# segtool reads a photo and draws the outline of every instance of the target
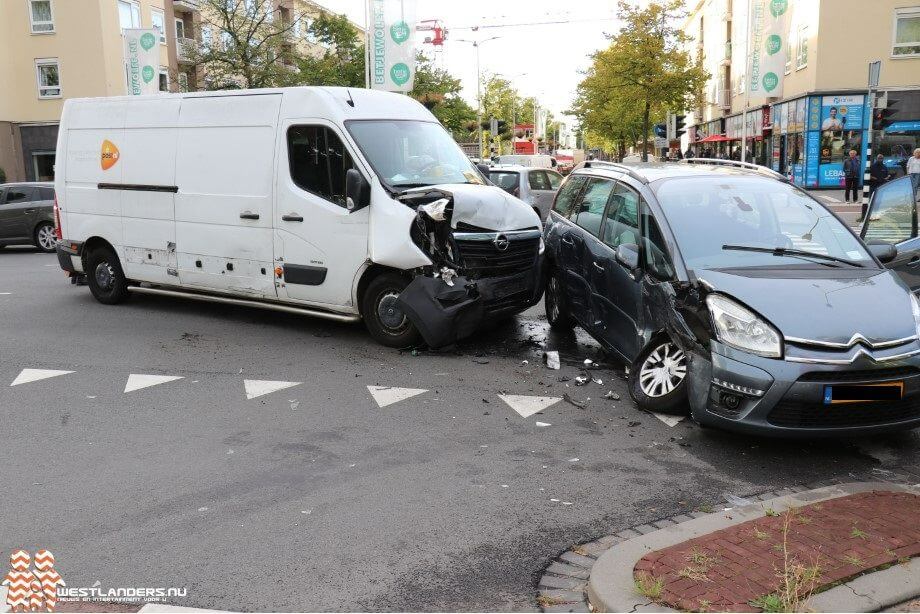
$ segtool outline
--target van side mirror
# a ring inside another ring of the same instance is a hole
[[[892,261],[896,258],[898,251],[896,246],[892,244],[880,241],[873,241],[868,244],[869,251],[882,263],[885,264]]]
[[[639,265],[639,249],[636,244],[628,243],[618,245],[616,252],[616,260],[631,272],[637,269]]]
[[[488,178],[490,169],[489,165],[481,163],[477,163],[476,166],[477,168],[484,177]]]
[[[370,184],[365,178],[357,169],[351,168],[346,171],[345,182],[346,208],[350,211],[355,211],[367,207],[370,203]]]

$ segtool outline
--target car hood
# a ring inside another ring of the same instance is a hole
[[[888,341],[910,337],[917,334],[910,301],[910,292],[894,274],[886,269],[857,270],[853,269],[840,269],[824,271],[796,270],[771,271],[762,269],[698,270],[697,277],[714,291],[730,296],[745,304],[777,327],[783,336],[822,342],[849,343],[854,335],[861,335],[871,342]]]
[[[451,226],[456,229],[459,223],[463,223],[481,228],[498,231],[504,231],[534,228],[540,228],[541,220],[530,206],[496,186],[475,184],[443,184],[414,189],[408,192],[436,190],[451,195],[453,199],[453,211],[451,219]]]

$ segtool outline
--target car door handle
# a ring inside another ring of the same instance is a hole
[[[295,213],[290,213],[292,214],[283,215],[281,219],[284,221],[293,222],[303,222],[303,217]]]
[[[598,270],[602,272],[606,271],[605,267],[604,267],[596,262],[593,262],[593,266]]]
[[[561,241],[566,244],[569,245],[574,245],[574,241],[572,240],[568,240],[564,237],[562,237]]]
[[[240,219],[257,220],[261,217],[258,213],[253,213],[249,211],[244,211],[239,214]]]
[[[24,214],[27,214],[26,215],[34,213],[34,210],[30,209],[31,210],[26,210],[25,209]]]
[[[920,266],[920,256],[913,256],[908,262],[908,266],[913,267]]]

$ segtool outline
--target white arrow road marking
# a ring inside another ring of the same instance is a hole
[[[525,418],[537,413],[547,408],[561,400],[559,397],[545,397],[521,395],[497,395],[501,399],[521,416]]]
[[[11,295],[11,293],[9,292],[0,292],[0,295]]]
[[[61,370],[35,369],[27,369],[22,370],[20,373],[10,385],[11,386],[28,383],[54,377],[73,373],[73,371]]]
[[[657,413],[651,412],[655,417],[667,425],[672,428],[685,419],[685,416],[677,416]]]
[[[129,376],[124,391],[126,393],[172,381],[183,379],[183,376],[168,376],[140,374],[129,374]]]
[[[368,389],[378,406],[382,408],[395,403],[419,395],[428,391],[425,389],[419,389],[379,386],[367,386]]]
[[[244,380],[244,384],[247,400],[255,398],[295,386],[302,384],[299,382],[275,381],[263,380]]]

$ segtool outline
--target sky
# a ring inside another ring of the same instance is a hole
[[[417,0],[417,20],[438,19],[449,31],[443,50],[433,56],[453,75],[461,79],[464,87],[462,96],[476,108],[476,52],[472,45],[461,40],[482,40],[496,36],[500,38],[483,43],[479,50],[482,74],[500,74],[508,78],[523,96],[534,96],[557,117],[570,106],[583,70],[589,66],[591,53],[608,45],[605,33],[615,32],[618,27],[615,17],[615,0],[504,0]],[[337,13],[344,13],[358,24],[364,25],[366,0],[317,0],[320,4]],[[516,24],[529,24],[535,22],[569,22],[543,25],[485,28],[475,31],[470,27]],[[422,43],[425,33],[417,33],[417,45],[431,55],[433,46]]]

